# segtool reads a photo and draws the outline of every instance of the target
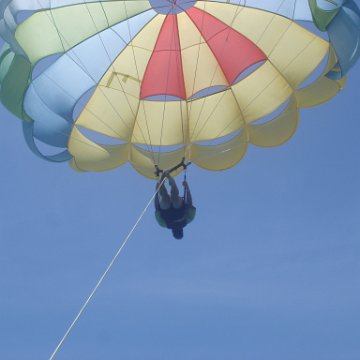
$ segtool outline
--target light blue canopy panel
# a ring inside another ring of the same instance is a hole
[[[129,26],[133,37],[157,14],[152,10],[150,10],[104,31],[88,39],[60,57],[31,83],[25,96],[24,103],[25,112],[34,120],[33,127],[33,135],[39,140],[49,145],[60,147],[66,147],[69,134],[73,125],[73,114],[74,108],[81,97],[97,84],[116,58],[131,40],[128,29]]]
[[[330,41],[334,48],[338,59],[338,72],[336,69],[328,74],[329,78],[339,79],[344,76],[356,63],[360,56],[360,10],[353,0],[348,0],[344,6],[342,7],[328,27],[327,30],[329,34]]]
[[[312,16],[308,0],[271,0],[273,1],[265,0],[211,0],[209,1],[228,3],[239,5],[242,5],[247,7],[251,7],[268,11],[281,15],[296,21],[312,21]]]
[[[316,5],[321,9],[325,11],[331,12],[335,10],[340,9],[347,0],[316,0]]]
[[[35,142],[35,140],[33,132],[34,128],[33,127],[34,122],[23,122],[23,133],[27,144],[34,154],[45,160],[47,160],[53,162],[63,162],[68,161],[72,159],[72,155],[66,150],[54,155],[44,155],[39,149]]]

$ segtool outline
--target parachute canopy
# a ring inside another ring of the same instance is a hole
[[[165,0],[1,0],[0,5],[0,33],[6,43],[0,54],[1,101],[13,114],[22,119],[25,138],[31,149],[38,155],[50,161],[68,161],[78,171],[106,171],[130,162],[135,169],[145,176],[154,178],[154,164],[166,169],[178,163],[183,157],[208,170],[224,170],[238,163],[244,155],[249,144],[266,147],[277,146],[288,140],[296,130],[300,108],[315,106],[330,100],[345,84],[345,75],[359,58],[360,11],[353,1],[297,0],[235,0],[225,1]],[[54,155],[44,155],[41,142],[57,150]]]

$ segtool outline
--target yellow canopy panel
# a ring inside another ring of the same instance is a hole
[[[305,88],[301,88],[302,84],[328,56],[330,68],[336,63],[336,56],[329,43],[291,20],[282,16],[262,10],[244,7],[229,3],[193,1],[177,12],[164,14],[159,8],[153,8],[154,14],[128,42],[114,59],[99,81],[90,99],[77,119],[69,141],[69,149],[74,158],[72,165],[79,170],[90,171],[104,171],[129,162],[143,175],[153,177],[154,164],[161,163],[165,167],[171,167],[180,161],[183,156],[204,168],[211,170],[222,170],[234,165],[244,156],[249,142],[258,146],[277,146],[288,140],[297,128],[300,107],[314,106],[331,98],[344,84],[321,76],[318,81]],[[97,144],[78,131],[77,126],[86,128],[96,133],[117,139],[125,143],[118,145],[105,145]],[[146,9],[142,1],[139,5],[129,4],[132,14]],[[123,11],[118,19],[112,13],[112,19],[122,22]],[[99,18],[97,27],[103,26]],[[123,6],[110,3],[109,6]]]

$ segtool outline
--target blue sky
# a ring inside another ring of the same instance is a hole
[[[360,191],[359,141],[360,125],[359,89],[360,71],[359,65],[350,75],[348,87],[332,101],[320,107],[302,111],[299,129],[289,143],[274,149],[251,148],[238,166],[226,172],[210,173],[191,166],[188,178],[198,212],[196,221],[186,228],[184,241],[173,241],[171,234],[157,225],[151,208],[56,359],[197,360],[239,359],[246,360],[358,360],[360,356],[360,289],[359,285],[360,261]],[[0,196],[0,360],[30,360],[47,359],[154,191],[154,183],[143,178],[127,166],[108,173],[76,173],[66,164],[55,165],[37,158],[28,150],[22,137],[20,123],[1,107],[0,112],[1,179]]]

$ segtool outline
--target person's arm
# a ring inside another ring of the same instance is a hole
[[[193,206],[192,203],[192,198],[189,186],[186,180],[184,180],[183,183],[185,195],[184,196],[185,200],[185,204],[190,205],[188,206]]]

